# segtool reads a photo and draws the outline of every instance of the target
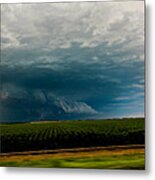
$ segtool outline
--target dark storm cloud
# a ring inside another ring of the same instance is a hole
[[[17,62],[19,57],[23,59],[22,63],[25,61],[24,65],[18,64],[8,65],[4,63],[1,67],[1,80],[3,85],[2,94],[6,93],[6,97],[3,98],[2,105],[6,109],[14,109],[21,112],[18,115],[22,112],[22,116],[18,117],[31,119],[46,118],[57,118],[64,119],[69,112],[73,112],[69,115],[73,118],[73,113],[81,112],[81,102],[87,105],[82,107],[88,114],[105,113],[109,112],[110,113],[116,111],[117,107],[123,100],[124,104],[123,109],[130,104],[133,106],[136,99],[139,103],[138,97],[143,98],[142,94],[138,94],[143,91],[143,73],[141,69],[143,66],[143,62],[138,59],[121,62],[115,61],[115,55],[106,55],[105,45],[91,49],[89,48],[80,48],[80,46],[74,44],[71,48],[63,50],[61,49],[49,54],[44,52],[44,61],[37,60],[41,54],[34,54],[29,57],[29,53],[27,53],[27,57],[24,53],[22,58],[17,51],[14,55]],[[68,107],[73,110],[66,112],[63,111],[62,103],[59,103],[59,107],[57,107],[58,103],[54,103],[62,101],[65,105],[67,100]],[[76,111],[74,111],[69,105],[72,103],[77,106]],[[33,59],[32,64],[26,64],[26,62],[30,57]],[[54,57],[60,61],[52,61],[46,60]],[[122,56],[124,57],[128,57],[128,52]],[[8,62],[11,61],[12,56],[8,57]],[[102,47],[103,51],[100,51]],[[113,106],[114,102],[116,106]],[[77,118],[81,116],[77,116]]]
[[[1,69],[0,73],[2,86],[0,93],[1,103],[1,115],[0,119],[3,121],[29,121],[41,119],[68,119],[91,118],[102,118],[118,116],[134,116],[143,115],[144,111],[144,54],[143,50],[144,46],[143,39],[143,6],[142,2],[129,2],[127,6],[121,3],[106,3],[96,4],[94,8],[93,3],[83,3],[69,5],[59,4],[51,4],[50,6],[42,5],[2,5],[2,40]],[[44,10],[45,14],[39,15],[40,9]],[[81,10],[76,13],[74,11],[78,8]],[[29,12],[24,14],[23,10]],[[17,27],[12,25],[17,23]]]

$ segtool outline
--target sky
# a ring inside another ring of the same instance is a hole
[[[118,1],[116,2],[76,2],[72,3],[4,4],[1,5],[1,68],[0,75],[1,79],[0,100],[0,118],[1,122],[17,122],[41,120],[87,119],[101,119],[119,117],[144,117],[144,1]]]

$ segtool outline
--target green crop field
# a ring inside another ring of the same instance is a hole
[[[1,133],[0,131],[1,143],[1,153],[11,152],[34,151],[41,150],[69,148],[87,147],[104,146],[116,145],[139,144],[144,144],[144,118],[128,118],[124,119],[102,120],[81,120],[71,121],[37,122],[33,123],[11,124],[0,124]]]

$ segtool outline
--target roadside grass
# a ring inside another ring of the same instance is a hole
[[[144,150],[140,149],[136,149],[132,151],[130,151],[126,150],[119,153],[114,151],[110,151],[108,152],[112,154],[107,155],[108,151],[95,152],[91,152],[81,153],[82,152],[65,154],[61,153],[54,156],[46,154],[41,156],[42,155],[29,155],[31,156],[26,155],[25,154],[26,158],[23,158],[19,156],[3,157],[0,158],[0,166],[11,167],[25,167],[46,168],[83,168],[90,169],[88,168],[97,169],[138,169],[143,170],[145,169]]]

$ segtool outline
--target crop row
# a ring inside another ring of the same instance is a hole
[[[48,149],[67,148],[79,147],[102,146],[112,145],[131,144],[144,144],[144,119],[125,119],[123,120],[100,120],[96,121],[96,120],[92,121],[88,120],[82,121],[70,121],[42,123],[33,123],[17,124],[1,125],[1,152],[13,152],[20,151],[39,150]]]

